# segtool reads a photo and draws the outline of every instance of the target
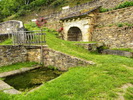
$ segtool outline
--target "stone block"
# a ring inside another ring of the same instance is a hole
[[[133,52],[121,51],[117,50],[113,50],[105,49],[107,50],[103,50],[102,53],[102,54],[106,54],[117,55],[128,57],[133,57]]]

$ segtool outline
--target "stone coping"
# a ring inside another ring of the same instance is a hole
[[[18,74],[23,73],[30,70],[36,69],[42,67],[39,65],[37,65],[33,67],[22,68],[17,70],[6,72],[0,73],[0,78],[6,77],[9,76]],[[0,80],[0,91],[2,91],[9,94],[20,94],[21,92],[15,89],[11,86],[2,80]]]
[[[21,92],[15,89],[6,83],[4,81],[0,80],[0,91],[2,91],[6,93],[13,94],[20,94]]]
[[[116,50],[114,50],[106,49],[102,51],[102,54],[107,54],[116,55],[128,57],[133,58],[133,52],[124,51]]]
[[[30,67],[22,68],[20,69],[7,72],[0,73],[0,78],[8,77],[9,76],[18,74],[23,73],[30,70],[36,69],[42,67],[40,65],[36,65],[38,66]]]
[[[31,46],[33,45],[30,46],[26,45],[28,46],[18,45],[0,45],[0,47],[25,47],[27,49],[34,49],[41,48],[41,45],[35,45]],[[42,47],[48,47],[48,45],[42,45]]]

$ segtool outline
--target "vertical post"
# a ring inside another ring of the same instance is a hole
[[[43,55],[43,45],[40,41],[41,45],[40,56],[41,57],[40,60],[40,65],[41,63],[43,67],[44,66],[44,62]],[[42,28],[41,30],[41,34],[42,34]],[[41,37],[43,35],[39,36]]]
[[[15,45],[15,33],[10,34],[12,35],[12,40],[14,47]]]

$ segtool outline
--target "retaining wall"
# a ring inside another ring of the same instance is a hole
[[[103,28],[98,28],[94,30],[92,38],[93,36],[93,39],[91,40],[95,41],[102,42],[104,43],[111,48],[129,48],[133,49],[133,27],[107,27]]]
[[[109,46],[111,48],[132,48],[133,50],[133,26],[127,26],[129,25],[133,25],[133,15],[132,10],[133,12],[133,7],[127,7],[129,8],[125,8],[111,11],[103,13],[100,13],[97,18],[97,20],[95,24],[96,28],[95,26],[93,33],[92,34],[92,41],[102,42]],[[123,24],[121,25],[123,26],[119,26],[119,23]],[[128,25],[125,24],[127,23]]]
[[[0,46],[0,67],[6,65],[8,65],[19,62],[23,62],[27,61],[27,49],[26,51],[25,47],[21,46]]]
[[[98,27],[103,27],[114,26],[120,23],[125,24],[123,23],[133,24],[133,6],[131,7],[129,7],[120,9],[114,10],[107,12],[103,13],[99,13],[97,16],[96,25]]]
[[[87,61],[79,58],[68,55],[61,52],[50,49],[46,46],[43,46],[43,50],[41,53],[41,47],[39,46],[0,46],[0,67],[6,65],[8,65],[19,62],[31,61],[38,62],[38,63],[43,62],[44,64],[44,66],[53,66],[59,69],[60,70],[66,70],[70,67],[80,66],[84,66],[91,65],[95,64],[95,63],[91,61]],[[42,54],[43,56],[40,55]]]

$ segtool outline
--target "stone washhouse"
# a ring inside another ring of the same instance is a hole
[[[62,33],[61,31],[62,37],[64,40],[73,41],[85,41],[83,42],[91,41],[92,39],[92,35],[94,24],[96,20],[96,16],[98,13],[100,7],[95,7],[97,8],[94,8],[88,11],[82,10],[84,11],[76,12],[60,19],[60,24],[63,28],[63,29]]]

